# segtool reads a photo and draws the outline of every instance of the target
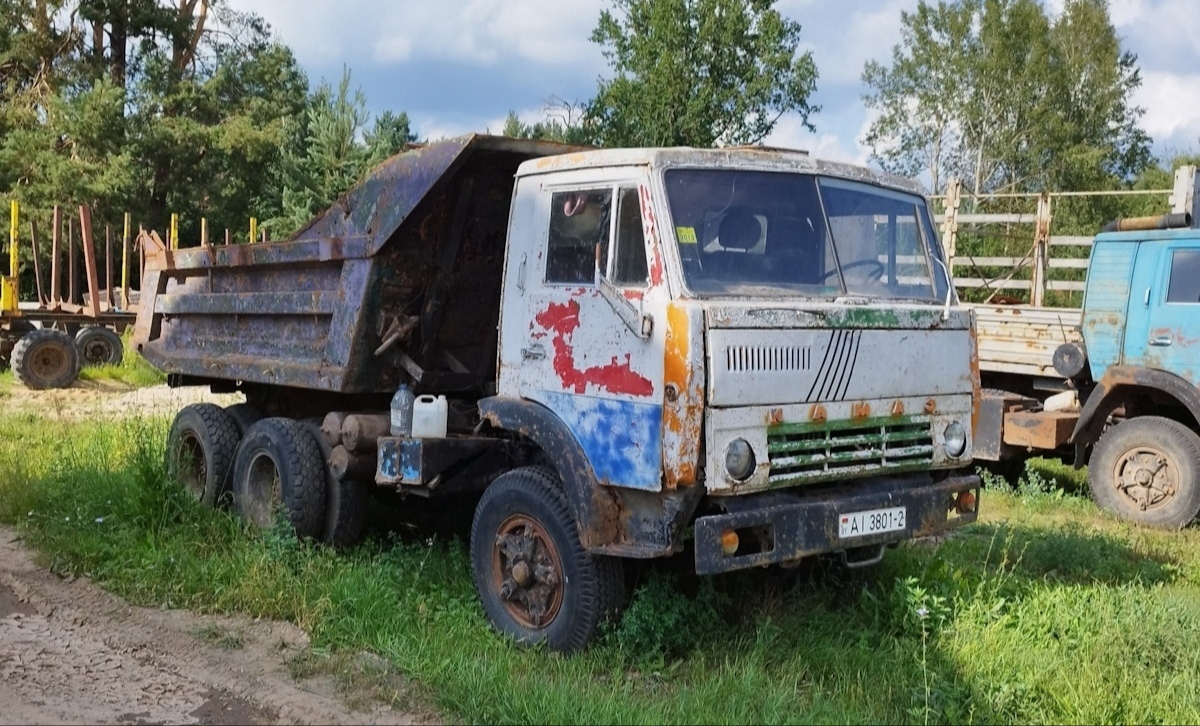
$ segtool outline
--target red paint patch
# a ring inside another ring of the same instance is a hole
[[[655,286],[661,285],[663,280],[663,268],[660,256],[657,234],[657,226],[650,194],[648,186],[639,184],[639,201],[643,220],[644,232],[649,243],[650,258],[649,263],[649,268],[651,283]]]
[[[579,326],[579,303],[573,299],[563,303],[552,303],[542,312],[536,316],[536,321],[547,330],[556,334],[552,341],[554,349],[553,366],[565,388],[580,394],[584,393],[588,384],[593,384],[610,393],[647,397],[653,395],[653,385],[651,381],[631,370],[631,354],[626,354],[624,362],[619,362],[617,357],[613,356],[608,364],[579,370],[575,364],[572,342],[574,332]]]

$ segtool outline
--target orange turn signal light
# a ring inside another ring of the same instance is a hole
[[[974,493],[968,490],[968,491],[959,492],[955,499],[955,509],[958,514],[970,512],[974,512],[976,508],[976,497]]]
[[[721,545],[722,551],[725,556],[732,556],[738,550],[739,544],[739,538],[737,532],[731,529],[725,529],[721,534]]]

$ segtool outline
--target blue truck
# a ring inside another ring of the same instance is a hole
[[[1078,466],[1087,465],[1090,491],[1097,505],[1121,518],[1148,526],[1176,529],[1190,525],[1200,511],[1200,232],[1190,210],[1165,215],[1112,221],[1093,241],[1082,310],[1068,323],[1069,311],[1024,308],[1009,315],[1007,325],[1046,326],[1041,338],[1062,335],[1044,376],[982,371],[983,391],[975,423],[976,461],[1023,466],[1025,457],[1037,452],[1059,455]],[[1019,357],[1021,335],[1006,340],[1010,358]]]

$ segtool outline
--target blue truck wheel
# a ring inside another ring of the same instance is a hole
[[[1178,422],[1160,417],[1146,416],[1126,420],[1105,431],[1095,446],[1089,465],[1089,485],[1093,498],[1100,507],[1122,518],[1144,525],[1167,529],[1179,529],[1188,525],[1200,510],[1200,436]]]

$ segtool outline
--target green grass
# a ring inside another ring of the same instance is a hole
[[[688,563],[641,566],[628,616],[582,655],[568,657],[514,646],[489,630],[474,596],[465,546],[457,539],[379,534],[349,554],[299,544],[278,532],[252,536],[228,514],[196,507],[165,480],[161,464],[166,421],[135,421],[109,427],[0,415],[0,520],[16,525],[53,571],[84,575],[137,604],[287,619],[310,631],[315,654],[345,663],[361,649],[379,655],[447,718],[495,723],[851,723],[1018,722],[1023,723],[1200,722],[1200,531],[1156,532],[1137,529],[1101,515],[1078,492],[1078,472],[1035,462],[1015,492],[988,490],[983,499],[984,519],[937,545],[914,543],[889,552],[880,566],[861,572],[819,567],[785,578],[770,570],[705,579],[679,573]],[[293,664],[298,676],[309,672],[316,661]]]
[[[122,337],[124,346],[122,359],[119,364],[109,364],[98,366],[86,366],[81,369],[79,379],[87,381],[116,381],[132,387],[146,387],[166,382],[166,375],[152,366],[132,348],[129,338],[132,332],[130,327]]]

